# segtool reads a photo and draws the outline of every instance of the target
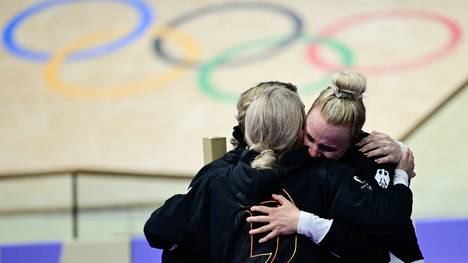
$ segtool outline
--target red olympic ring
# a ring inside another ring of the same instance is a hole
[[[408,69],[422,66],[440,58],[446,55],[458,45],[461,39],[462,31],[458,23],[451,19],[442,15],[425,11],[413,10],[391,10],[389,11],[382,11],[360,14],[343,19],[320,30],[318,34],[325,37],[330,37],[346,28],[354,25],[371,21],[377,19],[400,18],[415,18],[433,21],[440,24],[448,30],[449,34],[449,39],[441,48],[416,58],[398,63],[378,66],[361,66],[357,65],[352,67],[352,69],[363,73],[371,73],[376,74],[408,70]],[[307,54],[310,62],[325,69],[335,71],[343,69],[343,66],[330,63],[324,60],[319,54],[319,47],[316,43],[312,43],[307,50]]]

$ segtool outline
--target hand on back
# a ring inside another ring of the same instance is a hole
[[[277,195],[273,194],[272,197],[279,203],[279,207],[254,206],[249,210],[263,213],[265,215],[254,216],[248,217],[246,222],[267,223],[263,226],[249,231],[249,234],[253,235],[263,233],[270,232],[258,242],[263,243],[276,237],[296,233],[299,218],[300,210],[296,207],[282,195]]]

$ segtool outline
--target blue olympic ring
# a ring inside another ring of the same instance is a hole
[[[49,53],[40,51],[35,51],[19,45],[14,38],[14,33],[18,26],[29,17],[43,10],[53,6],[73,2],[83,2],[76,0],[52,0],[38,3],[23,11],[7,23],[7,24],[3,33],[3,42],[8,51],[20,57],[41,62],[47,61],[51,56]],[[149,6],[142,1],[136,0],[111,0],[113,1],[133,7],[140,15],[140,21],[135,29],[124,37],[104,45],[88,49],[71,54],[69,59],[74,60],[78,60],[85,59],[107,53],[126,45],[134,40],[148,29],[154,18],[153,12]],[[100,0],[103,1],[112,1],[110,0]]]
[[[276,4],[257,2],[230,2],[226,3],[212,5],[194,10],[176,18],[168,23],[166,27],[169,28],[174,28],[192,19],[205,15],[232,9],[240,9],[251,8],[271,11],[285,16],[291,19],[293,27],[293,29],[291,33],[280,40],[272,44],[271,47],[260,53],[229,61],[229,62],[224,65],[235,65],[252,63],[252,60],[263,59],[279,53],[278,50],[285,47],[301,37],[303,28],[303,23],[300,17],[290,9]],[[157,37],[154,43],[155,50],[158,56],[170,63],[191,66],[199,66],[200,62],[190,62],[184,61],[169,54],[163,48],[163,38]]]

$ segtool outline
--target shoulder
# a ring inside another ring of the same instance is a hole
[[[391,181],[393,177],[396,166],[395,164],[391,163],[380,164],[375,161],[377,159],[374,157],[368,157],[361,153],[356,145],[352,144],[347,152],[339,162],[343,163],[353,168],[357,176],[363,180],[372,184],[377,183],[381,188],[387,188]],[[370,134],[361,132],[359,139],[364,138]]]
[[[393,169],[397,166],[394,163],[380,164],[374,161],[378,158],[374,157],[368,157],[359,151],[361,149],[353,143],[340,161],[342,163],[344,163],[352,167],[357,170],[361,169],[365,167],[373,169]],[[365,132],[361,131],[360,136],[359,134],[358,141],[368,136],[369,134]]]
[[[192,186],[202,179],[212,179],[212,177],[220,173],[220,171],[227,169],[236,165],[239,161],[245,149],[240,148],[236,148],[226,153],[224,156],[207,164],[200,169],[191,181],[190,186]]]
[[[345,178],[351,175],[354,171],[354,169],[348,165],[331,160],[323,158],[317,158],[310,161],[309,164],[308,175],[315,180],[319,180],[323,181],[326,185],[336,185],[340,184]]]

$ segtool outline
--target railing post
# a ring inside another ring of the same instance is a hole
[[[76,172],[72,172],[71,176],[72,186],[72,211],[71,209],[72,215],[72,229],[73,239],[78,239],[78,217],[79,213],[78,208],[78,175]]]
[[[203,145],[203,150],[204,164],[206,164],[223,156],[226,152],[226,138],[224,137],[215,137],[213,138],[204,138],[202,139]]]

